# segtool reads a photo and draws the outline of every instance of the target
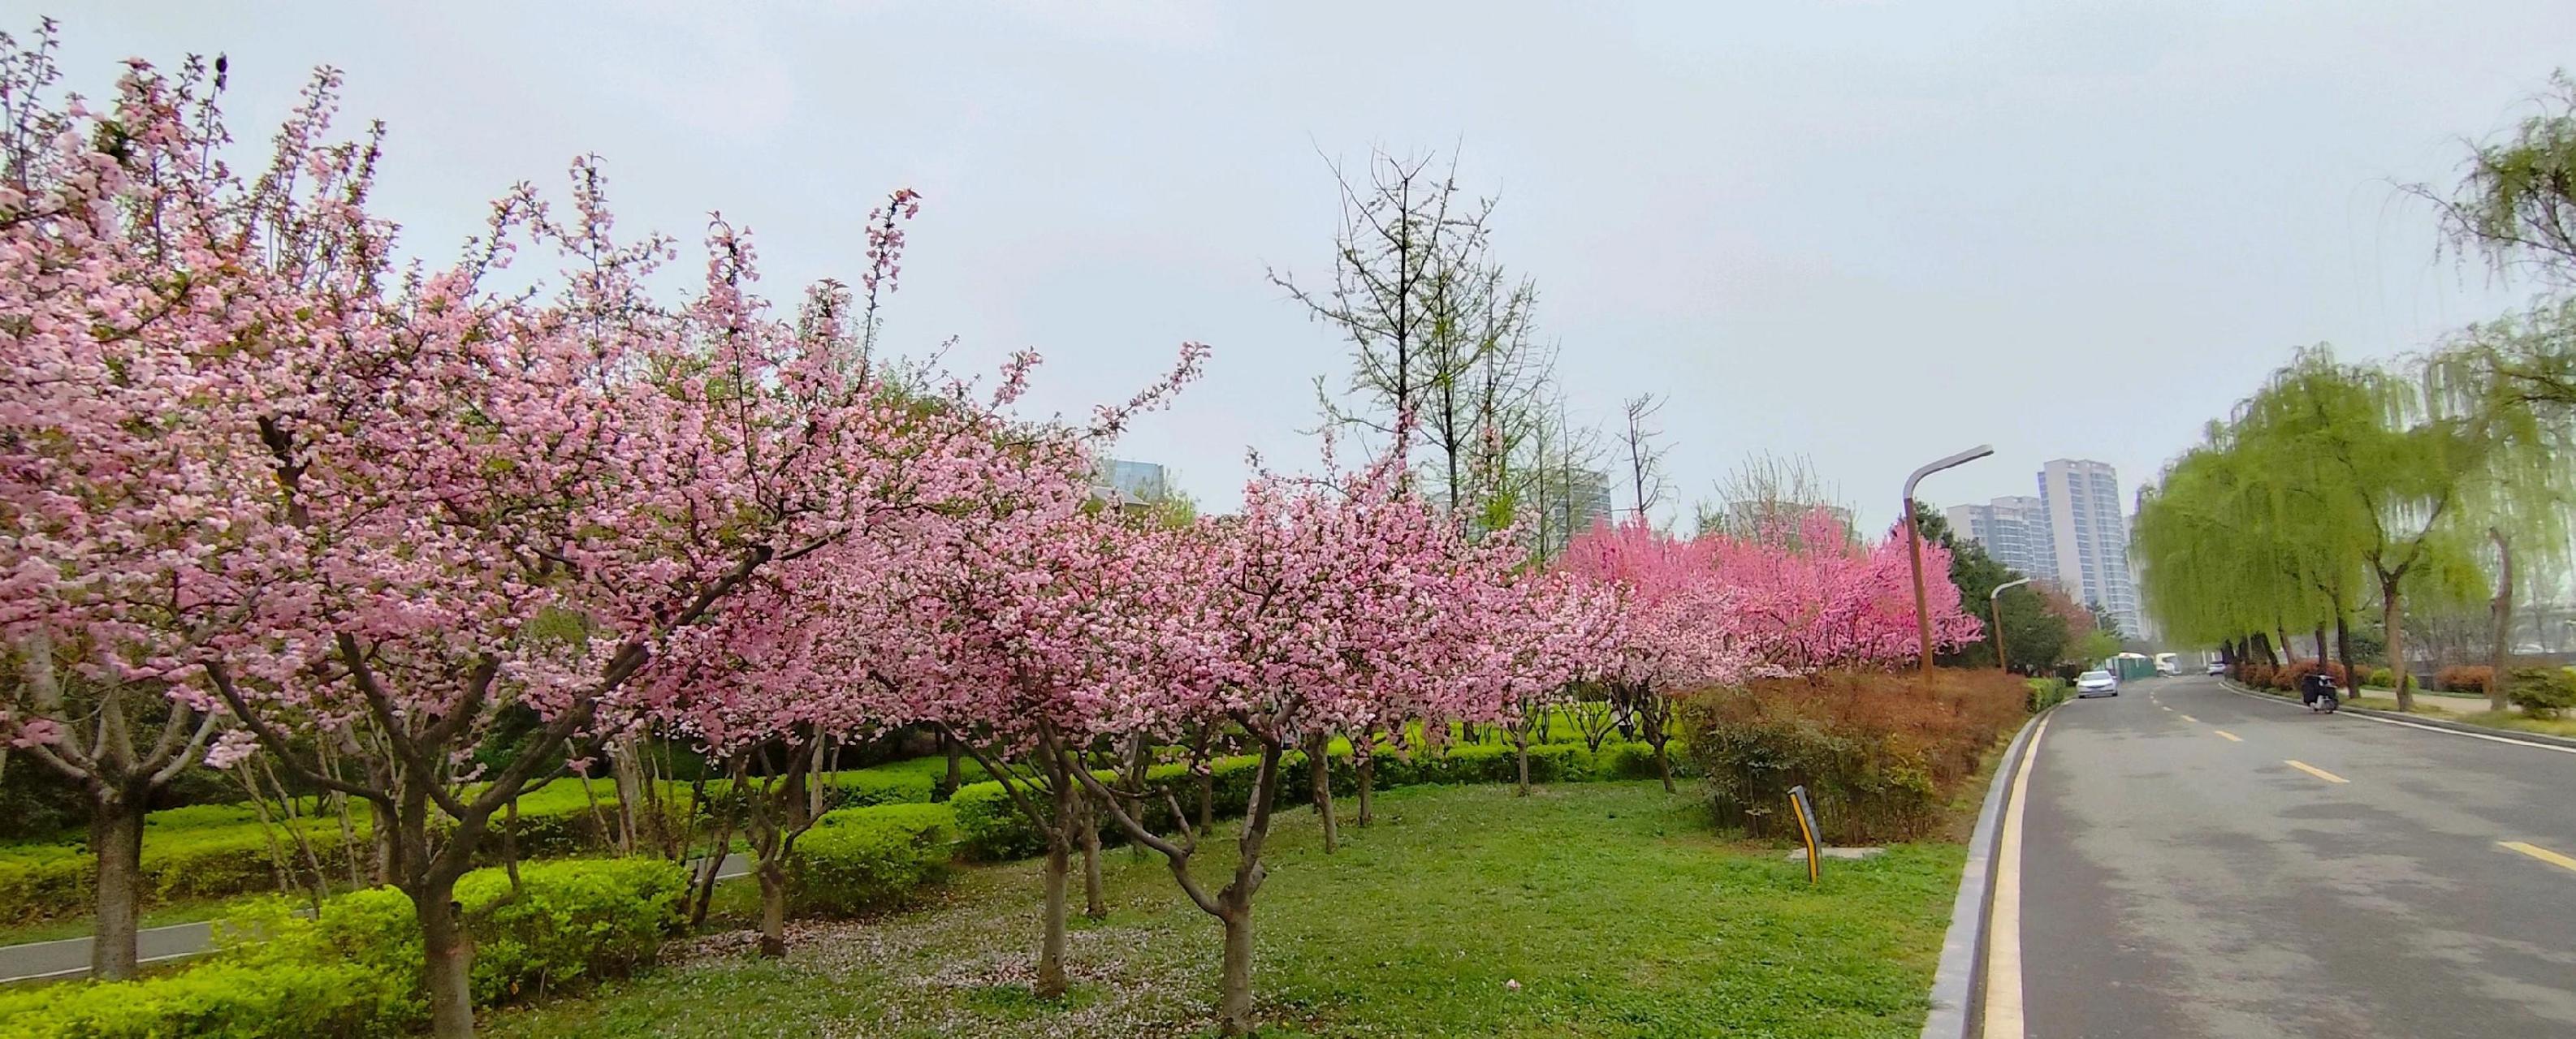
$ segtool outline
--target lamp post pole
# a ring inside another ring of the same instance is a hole
[[[1902,513],[1907,534],[1921,657],[1921,672],[1928,677],[1933,666],[1934,646],[1921,558],[1921,538],[1915,515],[1915,491],[1918,483],[1930,474],[1991,455],[1993,451],[1992,445],[1981,445],[1927,464],[1913,472],[1904,483]]]
[[[2000,584],[1989,593],[1990,602],[1989,617],[1994,629],[1994,639],[1998,666],[2009,674],[2009,665],[2006,653],[2006,638],[1999,606],[1999,597],[2002,591],[2018,586],[2030,584],[2033,579],[2026,577]]]

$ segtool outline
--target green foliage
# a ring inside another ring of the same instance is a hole
[[[254,901],[217,926],[218,953],[179,971],[130,982],[67,984],[0,994],[0,1032],[13,1036],[157,1039],[179,1036],[290,1037],[399,1034],[426,1020],[426,1004],[417,984],[422,945],[410,900],[399,891],[375,888],[329,899],[315,919],[300,918],[286,898]],[[677,865],[659,860],[568,860],[524,866],[518,890],[496,869],[470,873],[456,887],[476,949],[472,986],[477,1003],[488,1005],[624,973],[651,960],[666,934],[676,927],[684,875]]]
[[[954,811],[961,850],[971,859],[991,862],[1025,857],[1044,851],[1044,841],[997,780],[962,786],[946,804]],[[1514,747],[1498,743],[1469,743],[1449,746],[1444,752],[1401,755],[1382,748],[1375,753],[1373,787],[1380,789],[1414,786],[1516,783],[1518,766]],[[1529,749],[1532,782],[1575,782],[1618,779],[1652,779],[1658,776],[1651,746],[1641,743],[1605,743],[1598,753],[1579,743],[1533,745]],[[1148,769],[1140,822],[1159,833],[1174,829],[1168,806],[1175,801],[1194,816],[1198,802],[1197,783],[1184,764],[1165,764]],[[1207,764],[1212,785],[1212,814],[1218,818],[1239,818],[1245,811],[1258,775],[1258,755],[1217,758]],[[1293,750],[1282,755],[1278,795],[1284,805],[1308,800],[1308,774],[1305,754]],[[1338,744],[1328,753],[1329,783],[1336,797],[1353,796],[1358,784],[1347,745]],[[1684,742],[1675,739],[1668,746],[1677,775],[1690,775]],[[1102,832],[1105,840],[1118,840],[1119,831],[1103,812]],[[1106,771],[1097,773],[1105,785],[1116,787],[1121,780]]]
[[[791,911],[839,917],[892,904],[944,874],[953,858],[958,834],[957,815],[951,806],[935,804],[894,804],[843,809],[825,814],[797,843],[788,861],[788,895]]]
[[[2554,720],[2564,711],[2576,707],[2576,674],[2562,667],[2523,667],[2510,670],[2506,689],[2509,702],[2523,710],[2528,717],[2544,720]]]
[[[2064,679],[2052,676],[2024,680],[2029,693],[2026,699],[2026,709],[2034,714],[2065,701],[2072,695],[2072,685]]]
[[[1327,856],[1311,816],[1291,814],[1272,833],[1258,922],[1258,983],[1267,1036],[1541,1037],[1696,1036],[1856,1039],[1916,1034],[1962,867],[1957,845],[1901,845],[1868,862],[1828,862],[1822,885],[1809,885],[1803,865],[1708,832],[1704,807],[1650,782],[1571,784],[1525,799],[1498,785],[1396,788],[1377,804],[1385,820]],[[1115,976],[1080,979],[1062,1002],[1029,999],[1025,982],[982,977],[959,981],[959,964],[982,964],[1028,941],[1040,893],[1022,866],[980,870],[898,927],[863,923],[844,930],[828,976],[807,962],[708,956],[577,999],[495,1014],[484,1022],[492,1039],[583,1039],[605,1035],[810,1036],[879,1028],[919,1039],[1202,1034],[1175,1019],[1197,1013],[1197,992],[1211,989],[1216,929],[1174,887],[1160,858],[1111,854],[1102,859],[1111,919],[1079,926],[1076,940],[1114,955]],[[1220,875],[1232,867],[1233,841],[1205,842],[1202,867]]]
[[[218,962],[193,967],[179,973],[119,984],[68,984],[0,992],[0,1031],[24,1039],[167,1039],[179,1036],[243,1039],[400,1034],[419,1019],[424,1005],[412,997],[407,979],[353,963],[313,962],[287,967]]]

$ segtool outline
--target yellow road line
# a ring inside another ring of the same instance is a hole
[[[2197,724],[2199,720],[2187,714],[2182,714],[2178,716],[2184,721]]]
[[[2158,704],[2160,710],[2169,711],[2167,712],[2173,711],[2171,707]]]
[[[2576,859],[2523,842],[2509,841],[2499,842],[2499,846],[2571,871],[2576,871]]]
[[[2330,783],[2342,784],[2349,783],[2347,779],[2332,773],[2296,760],[2284,760],[2286,764]]]
[[[2242,738],[2235,735],[2224,730],[2213,730],[2215,734],[2228,740],[2234,742],[2243,742]]]
[[[2025,750],[2022,763],[2012,783],[2000,829],[1996,857],[1996,880],[1989,917],[1984,1004],[1983,1039],[2024,1039],[2024,1018],[2019,915],[2020,896],[2019,875],[2022,845],[2021,824],[2024,815],[2030,776],[2036,766],[2036,755],[2049,721],[2044,716]]]

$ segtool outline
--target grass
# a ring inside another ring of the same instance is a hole
[[[1775,848],[1713,836],[1696,798],[1667,796],[1653,782],[1554,785],[1520,800],[1506,787],[1407,787],[1380,794],[1375,826],[1345,826],[1346,847],[1326,856],[1308,811],[1280,818],[1258,907],[1257,996],[1267,1035],[1308,1036],[1910,1036],[1917,1033],[1963,855],[1954,844],[1903,845],[1874,861],[1830,864],[1819,887]],[[866,921],[796,925],[785,962],[745,959],[741,934],[716,935],[674,950],[669,965],[582,997],[496,1013],[487,1020],[490,1036],[808,1036],[1197,1035],[1207,1032],[1218,936],[1216,924],[1179,895],[1160,859],[1113,849],[1103,860],[1112,914],[1102,923],[1076,919],[1070,954],[1075,990],[1059,1004],[1028,996],[1039,893],[1034,862],[964,869],[926,905]],[[1230,845],[1210,841],[1202,876],[1224,869]]]

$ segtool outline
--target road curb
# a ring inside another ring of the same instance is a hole
[[[2003,803],[2031,734],[2048,711],[2043,710],[2026,721],[2005,750],[1992,777],[1969,841],[1968,853],[1930,994],[1931,1007],[1919,1036],[1923,1039],[1969,1039],[1974,1035],[1980,1006],[1976,1003],[1987,938],[1987,921]]]
[[[2460,722],[2419,714],[2404,714],[2354,706],[2347,703],[2338,708],[2339,713],[2348,713],[2403,725],[2442,730],[2485,739],[2528,743],[2576,751],[2576,739],[2515,729],[2503,729]],[[2242,695],[2300,707],[2297,701],[2273,691],[2253,689],[2233,679],[2221,677],[2221,686]]]

